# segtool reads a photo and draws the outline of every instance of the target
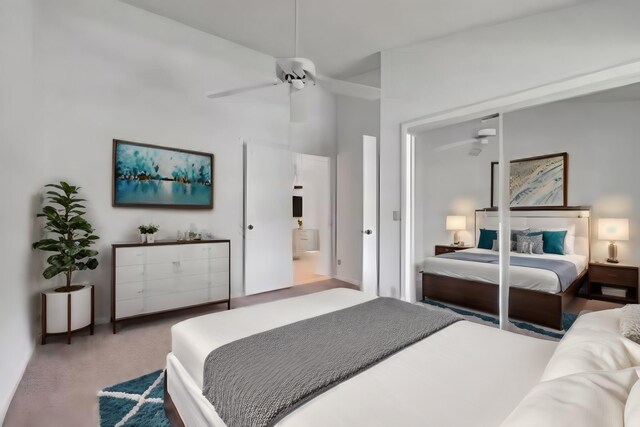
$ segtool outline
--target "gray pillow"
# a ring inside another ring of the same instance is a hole
[[[530,233],[538,232],[542,231],[540,229],[531,227],[530,228],[522,229],[521,230],[515,229],[511,229],[511,251],[517,251],[517,236],[520,235],[526,235]]]
[[[624,306],[621,310],[620,325],[623,336],[635,342],[640,344],[640,304],[629,304]]]
[[[499,251],[499,240],[493,240],[492,251]]]
[[[543,254],[543,242],[542,235],[537,235],[533,236],[529,235],[517,235],[517,244],[516,251],[519,253],[524,253]]]

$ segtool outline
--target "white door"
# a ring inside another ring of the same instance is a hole
[[[293,167],[290,150],[252,144],[246,144],[245,149],[245,263],[244,267],[245,287],[245,294],[249,295],[289,287],[293,285],[292,266],[292,235],[291,231],[292,215],[292,199]]]
[[[375,137],[363,135],[363,223],[362,237],[363,241],[362,264],[362,291],[377,295],[378,291],[378,266],[377,235],[378,213],[377,209],[378,199],[378,177],[377,140]]]

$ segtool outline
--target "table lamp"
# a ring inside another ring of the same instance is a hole
[[[459,231],[466,230],[466,216],[446,216],[446,231],[455,231],[454,236],[454,245],[460,245],[464,243],[459,241]]]
[[[617,256],[617,248],[616,241],[624,241],[629,240],[629,219],[607,218],[600,218],[598,222],[598,238],[601,240],[606,240],[610,241],[608,248],[608,257],[607,262],[612,263],[618,263]]]

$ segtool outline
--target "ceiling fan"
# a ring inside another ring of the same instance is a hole
[[[497,130],[494,128],[486,128],[480,130],[476,133],[476,137],[439,146],[434,149],[435,152],[441,152],[446,151],[451,149],[469,144],[473,144],[468,154],[471,156],[478,156],[489,143],[489,138],[497,135]]]
[[[304,109],[306,101],[302,95],[307,86],[319,84],[324,88],[334,93],[369,100],[380,99],[381,90],[375,87],[331,78],[317,74],[315,65],[312,60],[297,56],[298,32],[298,9],[297,0],[295,0],[294,51],[294,57],[288,58],[274,58],[275,64],[275,77],[268,81],[223,91],[207,93],[207,97],[212,99],[233,96],[238,94],[274,86],[287,84],[289,88],[290,106],[290,121],[295,122],[305,122],[305,114]]]

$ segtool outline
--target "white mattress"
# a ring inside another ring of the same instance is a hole
[[[424,263],[424,271],[428,273],[463,279],[498,284],[499,280],[499,265],[468,261],[450,259],[439,257],[428,257]],[[515,287],[551,293],[560,293],[561,287],[557,275],[549,270],[517,266],[511,266],[510,273],[510,286]],[[587,266],[588,261],[586,256],[576,254],[566,255],[545,254],[537,255],[527,255],[515,253],[511,253],[511,257],[536,257],[561,260],[572,262],[576,267],[576,272],[578,276]],[[464,251],[467,252],[498,254],[494,251],[474,248]]]
[[[279,422],[278,427],[307,426],[421,426],[425,425],[468,426],[498,426],[539,379],[557,344],[463,321],[454,324],[413,345],[306,403]],[[360,292],[346,289],[336,289],[319,293],[199,317],[179,323],[172,328],[173,348],[167,359],[168,389],[187,426],[224,426],[212,405],[201,395],[203,362],[210,351],[228,342],[268,329],[360,303],[375,298]]]

